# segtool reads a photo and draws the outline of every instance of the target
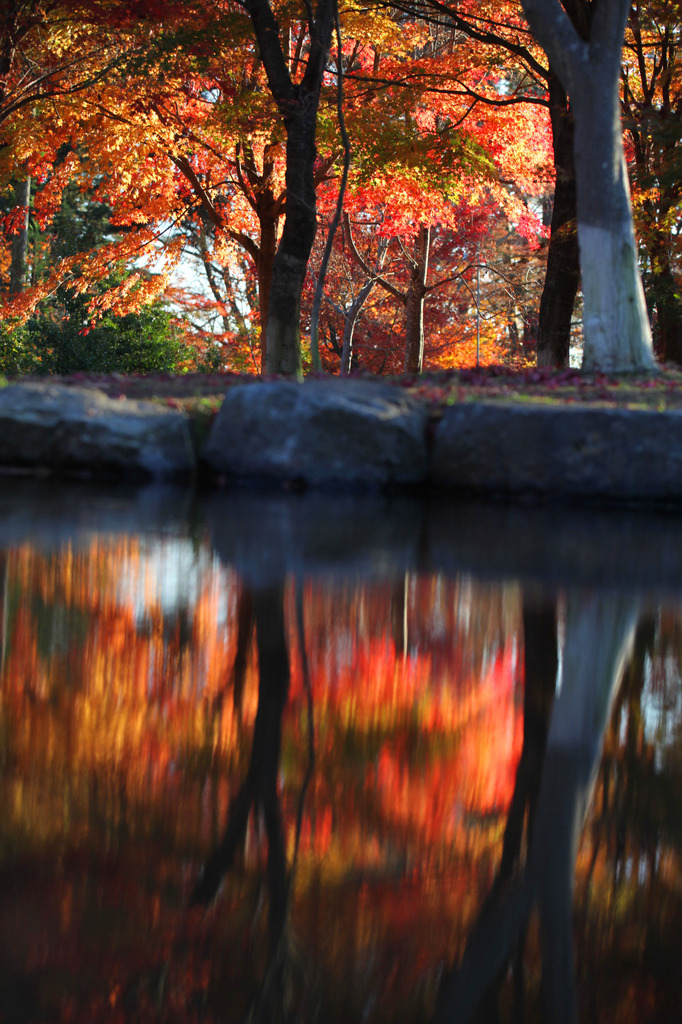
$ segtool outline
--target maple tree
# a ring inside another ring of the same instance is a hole
[[[228,264],[231,244],[242,246],[255,263],[263,318],[265,323],[280,221],[284,210],[284,164],[280,153],[282,141],[274,127],[278,122],[275,103],[264,104],[259,130],[251,131],[253,111],[240,110],[235,97],[254,96],[266,82],[252,27],[244,14],[228,5],[207,4],[189,13],[182,4],[147,5],[141,22],[137,4],[92,5],[86,20],[99,32],[101,63],[108,66],[95,90],[86,90],[56,110],[40,104],[32,110],[31,138],[21,135],[22,122],[14,121],[13,150],[23,149],[23,159],[40,167],[51,177],[34,215],[45,223],[58,206],[60,193],[68,179],[91,185],[113,208],[112,225],[119,229],[119,238],[96,253],[87,268],[89,280],[101,278],[113,261],[146,262],[155,270],[148,276],[132,273],[125,284],[93,303],[93,313],[115,306],[122,313],[160,293],[183,251],[184,232],[173,234],[173,228],[184,221],[204,263],[219,307],[228,305],[217,292],[217,276],[211,273],[213,256]],[[299,54],[293,64],[302,80],[290,83],[295,93],[309,88],[305,73],[314,78],[310,52],[300,61],[306,22],[298,26]],[[77,264],[66,261],[26,301],[33,304],[54,287],[55,280],[68,280]],[[123,45],[132,49],[138,62],[121,72],[107,64],[107,57]],[[71,152],[58,169],[59,141],[70,140]],[[158,241],[163,238],[163,266],[159,267]],[[227,64],[220,41],[231,51]],[[50,161],[58,172],[49,175]],[[21,302],[12,311],[22,313]],[[236,117],[224,117],[229,109]]]
[[[426,7],[434,21],[449,25],[467,38],[472,66],[498,66],[508,77],[513,100],[549,104],[552,125],[556,179],[552,204],[552,220],[545,282],[539,312],[538,337],[538,361],[540,365],[567,365],[571,320],[579,279],[578,239],[576,232],[576,192],[573,162],[573,114],[565,86],[528,35],[520,3],[445,3],[435,0]],[[675,286],[670,270],[670,253],[675,246],[663,226],[666,220],[655,212],[657,190],[667,197],[669,219],[675,202],[673,176],[663,178],[653,170],[654,151],[667,135],[667,157],[658,149],[664,165],[669,166],[675,119],[671,99],[675,95],[676,9],[674,4],[653,6],[644,17],[636,4],[627,37],[625,71],[631,66],[629,98],[625,99],[624,118],[635,148],[635,211],[638,234],[647,246],[652,303],[656,292],[663,312],[656,319],[656,330],[667,336],[669,353],[674,353],[675,328],[666,326],[667,316],[675,317]],[[583,41],[588,39],[592,14],[589,4],[581,2],[563,4],[565,12]],[[475,102],[500,102],[500,96],[488,94],[478,85],[469,92]],[[658,144],[654,141],[649,127],[662,113]],[[415,10],[408,2],[400,9]],[[637,181],[642,178],[641,200]],[[657,238],[653,257],[653,235]]]
[[[268,0],[246,0],[246,8],[252,21],[269,87],[283,120],[286,136],[286,165],[285,178],[287,199],[284,226],[273,265],[266,330],[266,369],[270,372],[300,375],[300,303],[308,260],[317,229],[315,176],[317,119],[321,90],[326,69],[334,23],[338,16],[337,0],[318,0],[313,17],[310,7],[303,9],[309,36],[306,66],[299,82],[292,78],[276,18]]]
[[[460,226],[455,229],[438,224],[429,230],[429,279],[420,285],[424,322],[423,366],[427,370],[497,363],[518,366],[534,360],[535,339],[534,305],[542,275],[542,255],[513,229],[491,202],[472,209],[465,203],[453,208],[453,217]],[[416,372],[406,364],[405,308],[415,270],[408,244],[415,244],[415,235],[382,234],[383,210],[377,210],[376,219],[364,220],[360,213],[349,219],[353,242],[361,258],[355,257],[345,235],[339,241],[329,268],[322,323],[326,341],[325,367],[335,373],[340,360],[343,372],[359,367],[378,373]]]
[[[3,149],[3,179],[15,183],[15,205],[11,217],[6,220],[5,229],[12,239],[9,290],[11,296],[21,291],[24,283],[27,216],[30,201],[32,181],[26,167],[28,154],[14,147],[13,128],[17,118],[32,118],[38,104],[65,101],[89,89],[96,88],[116,67],[120,73],[135,54],[134,49],[108,39],[106,48],[102,48],[102,36],[92,19],[92,5],[73,0],[11,0],[5,7],[0,25],[0,138]]]
[[[433,69],[434,76],[444,72],[440,88],[460,94],[469,106],[470,121],[483,119],[481,137],[487,147],[496,150],[495,136],[509,134],[523,121],[519,108],[530,106],[535,109],[536,134],[533,139],[522,130],[516,133],[517,148],[527,156],[542,147],[538,134],[542,126],[551,127],[554,172],[545,279],[540,301],[536,300],[537,334],[536,343],[538,365],[568,366],[572,315],[579,283],[579,264],[577,238],[575,231],[575,182],[572,165],[573,157],[572,119],[566,93],[529,33],[519,2],[470,3],[466,2],[446,3],[441,0],[429,0],[426,5],[413,5],[404,0],[399,9],[418,13],[437,26],[438,33],[449,33],[454,43],[452,57],[448,63],[439,58]],[[505,159],[500,161],[502,174],[509,184],[515,180],[515,157],[508,152]]]
[[[481,262],[483,289],[489,294],[505,273],[493,268],[496,243],[485,237],[484,225],[499,224],[499,237],[504,237],[504,225],[540,255],[537,239],[544,231],[531,203],[547,186],[547,123],[519,105],[502,109],[492,104],[472,111],[470,90],[460,81],[470,55],[462,52],[461,41],[406,8],[399,24],[414,33],[411,48],[382,50],[381,42],[364,37],[349,43],[344,73],[345,116],[354,151],[345,203],[345,228],[337,248],[328,295],[327,336],[346,340],[339,344],[343,373],[349,370],[351,356],[348,343],[359,320],[369,327],[368,311],[383,304],[387,325],[371,330],[362,365],[418,373],[423,365],[439,365],[434,353],[439,349],[456,363],[455,345],[462,342],[471,316],[471,270]],[[403,352],[397,353],[395,301],[402,307]],[[449,340],[432,341],[435,323],[447,323]],[[510,338],[507,321],[500,332],[498,320],[498,358],[504,359],[502,337]],[[427,303],[431,311],[426,349],[424,319]],[[379,303],[377,289],[393,297],[394,304]],[[341,302],[340,294],[353,281],[348,303]],[[502,80],[490,74],[491,97]],[[342,319],[339,326],[329,310],[335,309]]]

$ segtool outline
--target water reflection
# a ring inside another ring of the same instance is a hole
[[[682,609],[671,601],[515,580],[495,584],[464,571],[439,571],[417,559],[383,558],[372,527],[361,537],[371,570],[346,569],[332,552],[281,573],[283,555],[252,539],[238,534],[234,519],[209,516],[136,533],[93,527],[48,543],[20,536],[0,549],[0,1021],[428,1020],[535,1020],[544,1005],[546,1020],[674,1020],[680,994],[675,937],[682,923],[679,860],[682,828],[676,798],[682,778],[680,675]],[[420,521],[418,549],[427,544],[422,511],[410,520]]]

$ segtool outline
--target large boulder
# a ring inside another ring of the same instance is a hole
[[[0,465],[37,468],[44,467],[52,471],[140,479],[164,479],[190,476],[195,469],[195,458],[186,418],[182,412],[143,401],[111,399],[95,389],[45,382],[12,384],[0,390]]]
[[[378,381],[318,379],[301,382],[278,380],[249,383],[230,387],[202,452],[202,458],[214,472],[231,477],[274,482],[293,482],[316,487],[337,486],[375,490],[393,486],[404,487],[424,483],[428,467],[426,412],[399,388]]]
[[[562,496],[610,501],[680,501],[682,497],[682,413],[672,410],[663,415],[654,411],[488,403],[465,403],[446,408],[435,432],[431,468],[431,481],[438,487],[475,493],[514,496]]]

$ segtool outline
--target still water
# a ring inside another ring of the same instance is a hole
[[[682,517],[672,513],[621,513],[228,494],[199,499],[171,490],[108,493],[85,488],[14,482],[0,496],[0,1022],[52,1022],[442,1022],[487,1021],[674,1022],[682,1005],[682,685]]]

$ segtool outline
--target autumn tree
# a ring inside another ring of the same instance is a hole
[[[423,28],[390,8],[381,19],[375,11],[370,29],[349,11],[346,18],[345,60],[335,57],[331,67],[345,84],[345,117],[353,146],[352,182],[348,193],[347,208],[379,213],[384,226],[402,221],[405,226],[401,252],[407,253],[408,275],[402,286],[365,268],[361,268],[404,307],[404,357],[402,365],[406,372],[421,372],[424,356],[424,303],[427,295],[442,284],[427,281],[431,228],[453,222],[453,202],[468,188],[485,201],[491,193],[510,218],[521,222],[529,215],[524,200],[518,197],[521,180],[528,182],[545,157],[541,147],[533,160],[519,159],[527,133],[522,117],[514,121],[520,130],[514,142],[497,138],[492,148],[484,143],[485,130],[459,126],[466,101],[433,87],[433,69],[440,56]],[[297,214],[292,205],[292,190],[288,176],[292,164],[287,141],[287,216]],[[268,345],[274,344],[271,326],[276,290],[274,276],[269,301]],[[496,170],[505,161],[514,186],[500,181]],[[275,53],[270,60],[280,60],[281,90],[286,86],[285,63]],[[286,284],[286,307],[289,314],[292,294],[299,289]],[[312,176],[307,209],[314,208],[314,180]],[[279,248],[283,251],[288,237],[286,223]],[[327,147],[333,154],[336,139],[327,137]],[[352,253],[352,237],[346,220],[346,235]],[[353,299],[351,320],[358,310]],[[304,238],[302,229],[297,229],[297,239]],[[347,349],[343,365],[350,365]],[[273,90],[281,112],[283,104]],[[272,74],[268,71],[269,85],[273,88]],[[262,57],[264,43],[258,37]],[[307,75],[312,67],[308,56]]]
[[[428,290],[427,281],[429,254],[431,245],[431,232],[429,224],[419,224],[411,252],[403,249],[409,265],[409,275],[403,291],[377,271],[372,269],[363,259],[355,245],[349,219],[346,226],[348,242],[354,257],[368,276],[369,280],[377,283],[397,299],[405,308],[405,343],[403,365],[404,372],[410,374],[421,373],[423,368],[424,346],[424,304]]]
[[[387,6],[383,16],[401,29],[402,40],[363,34],[351,20],[347,31],[358,35],[347,40],[344,64],[345,117],[354,152],[345,204],[346,226],[338,257],[346,256],[346,279],[351,279],[349,260],[357,265],[357,282],[339,331],[348,339],[352,324],[365,317],[357,302],[367,310],[368,289],[374,289],[371,305],[376,308],[378,290],[389,296],[397,331],[390,322],[372,347],[383,356],[370,355],[371,364],[415,374],[425,365],[446,365],[448,344],[454,349],[462,339],[471,316],[472,295],[467,277],[483,257],[479,225],[491,215],[499,218],[500,238],[536,238],[544,232],[537,211],[537,197],[547,189],[548,119],[539,119],[520,103],[479,105],[470,88],[458,80],[468,60],[450,31],[406,6]],[[449,328],[437,340],[444,362],[428,362],[435,319]],[[500,98],[499,81],[492,70],[484,87]],[[328,307],[334,306],[337,277],[328,290]],[[489,284],[489,257],[481,277],[484,287]],[[383,250],[372,253],[372,236],[382,241]],[[389,351],[388,334],[403,351]],[[446,255],[448,231],[453,241],[449,260]],[[347,349],[342,362],[345,369],[349,366]]]
[[[417,4],[410,0],[398,0],[399,9],[424,19],[440,40],[439,57],[430,70],[438,93],[459,96],[464,126],[481,125],[476,137],[495,146],[495,136],[504,133],[501,114],[506,116],[507,130],[519,119],[519,108],[529,105],[536,110],[535,119],[539,127],[545,119],[543,111],[549,112],[553,147],[554,182],[544,287],[539,304],[537,335],[537,358],[540,365],[568,365],[571,324],[579,280],[579,261],[577,237],[575,230],[575,179],[573,169],[572,117],[565,90],[530,34],[518,0],[484,3],[461,0],[454,2],[431,0]],[[510,185],[514,178],[514,169],[508,159],[500,174]],[[526,157],[538,146],[536,142],[525,146]]]
[[[109,60],[103,62],[99,39],[93,31],[92,12],[99,5],[76,0],[9,0],[3,6],[3,16],[0,22],[0,131],[4,132],[4,126],[16,113],[34,105],[38,100],[63,98],[74,95],[102,80],[114,64],[119,62],[124,55],[120,47],[114,55],[109,51]]]
[[[30,114],[37,103],[72,96],[98,83],[124,54],[119,50],[102,62],[100,48],[92,37],[89,24],[83,25],[84,5],[76,0],[13,0],[5,4],[0,27],[0,145],[12,154],[10,121],[18,115]],[[19,155],[15,155],[6,185],[13,190],[10,216],[5,219],[6,259],[9,263],[9,294],[14,297],[23,290],[25,283],[30,201],[32,183]]]
[[[156,277],[157,292],[182,255],[184,236],[179,224],[208,225],[213,235],[203,233],[205,263],[230,260],[230,246],[240,246],[255,263],[265,328],[280,221],[288,202],[289,228],[284,232],[275,293],[285,295],[276,317],[295,321],[289,302],[291,261],[301,256],[317,225],[310,204],[321,169],[315,150],[316,109],[325,71],[333,21],[333,4],[324,2],[314,17],[278,24],[268,4],[253,4],[249,12],[205,3],[190,12],[181,4],[142,5],[125,0],[116,4],[92,5],[84,20],[100,40],[101,82],[61,105],[57,96],[50,109],[40,102],[29,118],[12,119],[12,147],[31,168],[50,177],[51,208],[44,197],[41,215],[48,219],[58,206],[60,190],[69,179],[94,186],[113,209],[112,222],[127,233],[106,254],[110,261],[154,262],[162,240],[166,260],[165,275]],[[153,298],[151,280],[139,278],[110,297],[121,309]],[[72,146],[72,155],[57,176],[50,172],[58,147],[66,140]],[[124,48],[135,54],[123,73],[112,69],[112,58]],[[105,272],[104,254],[87,267],[92,280]],[[275,45],[269,34],[274,25],[283,34]],[[266,80],[268,73],[276,100],[268,99]],[[284,175],[287,160],[293,176],[287,185]],[[67,278],[73,269],[64,263],[60,275]],[[284,39],[297,38],[292,53]],[[100,297],[96,310],[105,310]]]
[[[537,334],[537,304],[542,284],[544,264],[542,250],[535,240],[531,223],[529,238],[524,238],[491,198],[476,204],[452,203],[444,224],[437,220],[429,229],[428,274],[426,281],[415,273],[414,253],[419,234],[391,216],[397,212],[391,202],[370,207],[364,203],[345,215],[346,229],[339,236],[328,271],[322,322],[325,340],[325,370],[343,373],[359,368],[376,373],[419,372],[406,364],[407,326],[407,298],[418,289],[423,322],[423,368],[429,371],[492,363],[521,366],[533,361]],[[312,253],[312,281],[318,254]]]
[[[251,19],[269,86],[283,120],[286,134],[286,185],[287,201],[284,227],[273,266],[266,331],[266,369],[270,372],[301,376],[300,329],[301,296],[308,260],[317,231],[315,176],[317,115],[335,18],[339,16],[335,0],[319,0],[315,13],[309,5],[302,19],[308,23],[309,46],[305,71],[300,83],[292,79],[278,23],[269,0],[246,0],[246,9]]]

